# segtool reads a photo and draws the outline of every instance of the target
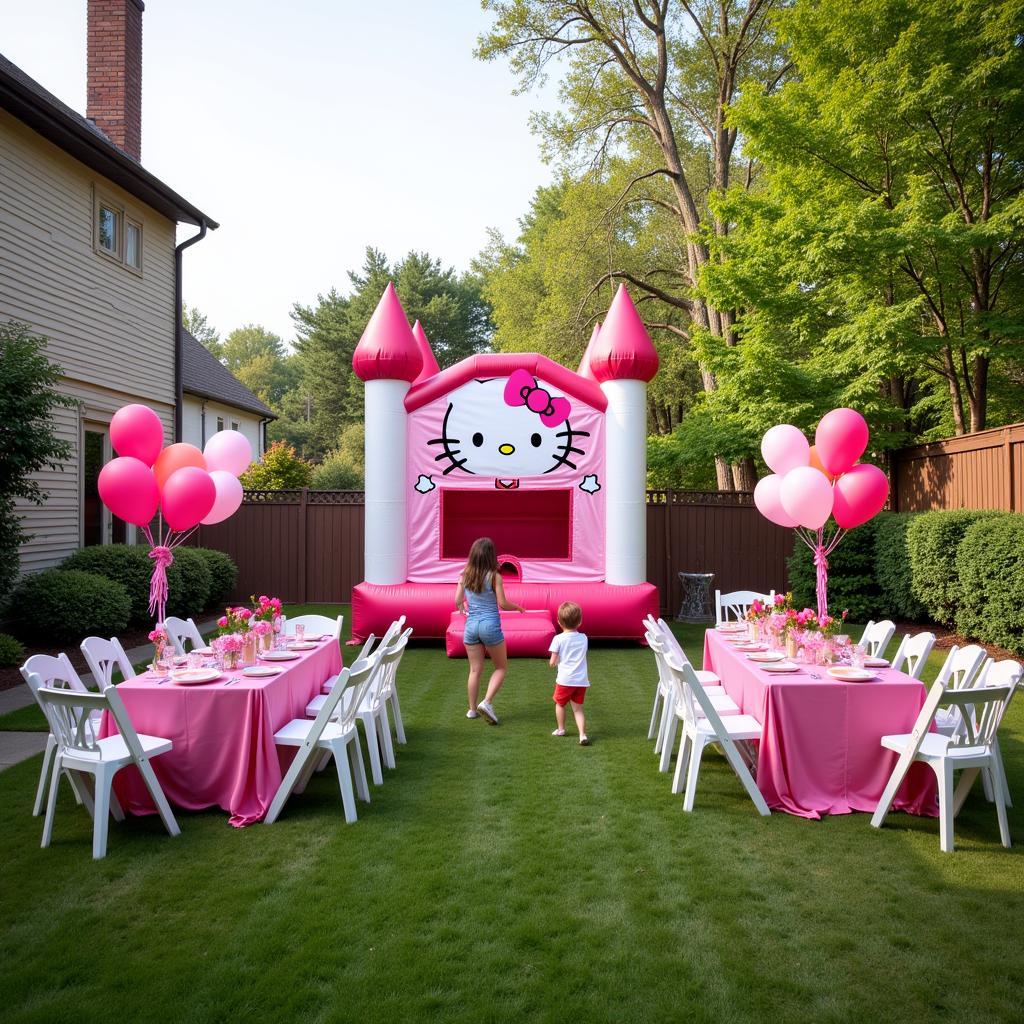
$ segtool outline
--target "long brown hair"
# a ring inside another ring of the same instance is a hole
[[[488,579],[498,572],[498,565],[496,551],[491,538],[483,537],[476,540],[471,547],[466,565],[462,574],[462,581],[465,589],[477,593],[482,592]]]

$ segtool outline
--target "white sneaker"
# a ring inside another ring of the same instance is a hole
[[[495,725],[499,724],[499,719],[494,710],[490,702],[484,701],[478,704],[478,712],[488,720],[490,724]]]
[[[479,717],[478,711],[470,709],[466,714],[467,719],[475,719]]]

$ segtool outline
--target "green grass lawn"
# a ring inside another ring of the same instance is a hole
[[[760,818],[720,755],[706,755],[694,814],[684,815],[645,738],[655,675],[650,654],[636,647],[597,646],[591,653],[593,688],[586,705],[593,747],[552,738],[551,671],[541,661],[515,661],[498,703],[501,727],[465,719],[465,661],[449,661],[437,645],[409,649],[399,679],[409,743],[355,826],[344,825],[334,771],[316,777],[274,826],[232,830],[223,811],[178,815],[183,834],[170,840],[154,817],[112,824],[106,860],[91,861],[89,819],[62,790],[52,848],[40,851],[41,821],[30,816],[40,758],[0,774],[1,933],[0,1013],[5,1021],[335,1021],[807,1021],[1018,1021],[1024,983],[1024,860],[999,845],[996,815],[977,789],[957,821],[957,853],[940,854],[937,821],[894,814],[881,832],[862,813],[809,822],[781,814]],[[1010,826],[1024,843],[1024,706],[1013,707],[1001,741],[1015,807]],[[700,661],[700,629],[679,630],[693,659]]]

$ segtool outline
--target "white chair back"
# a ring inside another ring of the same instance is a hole
[[[646,638],[649,645],[654,652],[658,663],[659,678],[665,685],[675,706],[682,714],[685,723],[692,728],[697,723],[698,715],[693,689],[677,672],[673,672],[667,643],[662,637],[652,633],[647,633]],[[686,665],[692,669],[688,662],[674,659],[677,666]],[[694,675],[694,687],[702,690],[699,683]]]
[[[187,640],[193,649],[205,646],[205,642],[192,618],[185,619],[169,616],[164,619],[164,627],[177,655],[182,655],[186,653],[184,644]]]
[[[343,627],[343,616],[339,615],[335,618],[316,614],[309,614],[286,618],[282,624],[282,631],[284,635],[294,635],[296,625],[302,625],[307,632],[329,635],[340,641]]]
[[[1001,686],[1006,685],[1018,687],[1024,674],[1024,667],[1017,661],[1008,659],[999,662],[989,659],[979,676],[978,686]]]
[[[41,710],[49,722],[49,714],[38,694],[43,687],[72,690],[83,693],[89,692],[72,665],[67,655],[62,652],[56,656],[38,654],[29,657],[20,669],[21,673]]]
[[[872,620],[867,624],[858,644],[864,647],[870,657],[882,657],[892,638],[895,633],[895,624],[890,620],[884,620],[877,622]]]
[[[54,734],[61,752],[86,760],[98,760],[100,756],[95,723],[98,717],[95,713],[106,710],[110,712],[133,760],[137,763],[144,757],[138,736],[116,687],[109,687],[98,693],[48,687],[39,689],[39,697],[48,710],[48,717],[54,727]]]
[[[774,589],[767,594],[746,590],[723,593],[719,590],[715,590],[716,625],[730,620],[743,621],[746,617],[750,607],[756,599],[769,604],[774,603],[775,593]]]
[[[891,663],[893,669],[904,672],[914,678],[919,679],[936,641],[935,634],[925,631],[912,636],[908,634],[904,636]]]
[[[123,679],[134,678],[136,674],[118,638],[105,639],[98,637],[88,637],[81,644],[81,649],[95,681],[101,691],[112,685],[114,668],[119,668]]]
[[[941,682],[947,690],[959,690],[973,687],[977,682],[984,662],[987,656],[985,649],[978,645],[971,644],[961,648],[953,646],[937,677],[936,682]]]
[[[394,691],[397,674],[408,641],[413,631],[410,626],[400,636],[397,640],[392,640],[390,645],[399,647],[398,658],[387,662],[379,675],[379,682],[376,688],[375,700],[377,705],[389,699]]]

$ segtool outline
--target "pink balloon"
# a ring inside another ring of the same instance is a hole
[[[204,525],[212,525],[223,521],[230,517],[240,506],[243,499],[243,487],[239,480],[229,472],[222,470],[215,470],[209,474],[215,485],[216,495],[212,510],[200,521]]]
[[[764,460],[773,472],[783,476],[792,469],[801,466],[807,466],[809,462],[809,443],[803,433],[797,427],[787,424],[780,424],[771,428],[764,434],[761,444],[761,449]]]
[[[220,470],[228,472],[237,477],[244,473],[252,459],[252,450],[250,442],[241,432],[233,430],[222,430],[213,435],[205,445],[204,452],[208,470]]]
[[[785,512],[800,525],[815,530],[823,526],[832,511],[833,503],[833,489],[828,479],[820,471],[809,466],[802,466],[791,470],[784,476],[780,489],[780,499]]]
[[[185,531],[197,525],[210,513],[216,498],[216,487],[208,472],[192,465],[177,470],[169,476],[163,487],[161,500],[163,516],[169,527],[174,530]]]
[[[858,464],[843,474],[834,484],[834,516],[837,524],[844,529],[852,529],[866,522],[883,509],[889,492],[889,483],[884,471],[871,464]]]
[[[782,477],[773,473],[758,481],[754,489],[753,498],[755,505],[763,516],[771,522],[784,527],[794,527],[798,525],[797,521],[788,515],[782,506],[780,492]]]
[[[828,472],[836,476],[849,470],[863,454],[867,447],[869,435],[868,425],[861,414],[850,408],[838,408],[826,414],[819,423],[815,435],[815,445],[818,456]]]
[[[159,492],[153,472],[143,461],[133,457],[126,456],[113,459],[104,465],[100,471],[97,484],[100,498],[113,514],[126,522],[141,526],[146,525],[153,519],[159,504]]]
[[[110,427],[110,437],[112,446],[120,456],[136,458],[150,468],[156,460],[162,448],[164,435],[162,422],[154,411],[142,404],[130,404],[119,409],[112,417]]]

